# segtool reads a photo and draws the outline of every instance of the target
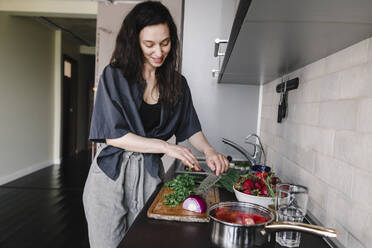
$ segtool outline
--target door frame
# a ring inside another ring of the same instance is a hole
[[[62,123],[61,130],[61,151],[62,149],[61,155],[62,159],[69,156],[76,154],[77,150],[77,142],[78,134],[77,136],[78,124],[78,103],[77,99],[78,95],[78,82],[79,84],[78,75],[78,61],[75,59],[65,54],[62,54],[62,70],[61,93],[61,125]],[[65,61],[68,61],[71,65],[71,78],[76,77],[72,80],[76,80],[71,86],[69,93],[72,94],[72,118],[73,128],[70,130],[68,130],[69,134],[66,134],[66,129],[65,125],[68,124],[66,118],[66,113],[65,109],[66,105],[65,92],[65,81],[67,78],[65,75]],[[73,146],[69,154],[66,149],[65,144],[68,140],[66,135],[72,135],[72,144]]]

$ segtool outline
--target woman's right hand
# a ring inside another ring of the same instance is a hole
[[[184,146],[167,143],[166,147],[165,148],[165,152],[164,152],[167,156],[175,158],[181,160],[183,164],[191,168],[193,168],[197,170],[200,170],[200,166],[198,161],[197,159],[192,153],[190,149]]]

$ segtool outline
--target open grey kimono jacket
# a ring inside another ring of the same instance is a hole
[[[123,75],[119,68],[115,68],[109,65],[104,70],[99,83],[91,124],[90,135],[90,140],[97,142],[105,143],[105,139],[113,139],[121,137],[130,132],[145,137],[167,140],[174,134],[177,142],[181,142],[202,129],[196,112],[194,108],[190,91],[185,78],[182,76],[182,99],[175,107],[161,106],[161,116],[159,125],[146,134],[139,113],[139,109],[142,102],[145,83],[129,83]],[[108,146],[102,150],[97,158],[98,167],[108,176],[115,181],[120,173],[124,150],[116,147]],[[158,177],[159,156],[162,154],[144,154],[145,167],[152,177]]]

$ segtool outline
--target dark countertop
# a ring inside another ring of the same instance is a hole
[[[209,227],[208,223],[199,223],[181,222],[151,219],[147,218],[147,211],[153,201],[160,190],[162,185],[159,185],[157,189],[150,198],[140,213],[122,241],[119,246],[119,248],[143,247],[182,248],[191,248],[189,247],[198,248],[212,247],[209,239]],[[307,234],[302,234],[300,248],[330,248],[330,246],[320,237]],[[220,190],[220,199],[223,201],[236,200],[235,195],[225,190]],[[272,241],[264,247],[271,248],[277,248],[282,247],[275,242],[275,235],[271,235]],[[172,178],[173,175],[168,173],[167,178]]]

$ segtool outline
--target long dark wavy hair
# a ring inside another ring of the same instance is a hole
[[[171,49],[161,67],[156,69],[156,77],[159,90],[159,101],[166,104],[175,105],[179,100],[181,93],[181,80],[180,67],[179,42],[177,32],[177,28],[168,9],[164,5],[159,2],[147,1],[136,5],[124,19],[116,40],[116,45],[110,61],[111,66],[120,68],[123,74],[130,83],[139,83],[144,81],[142,74],[144,66],[144,56],[139,43],[139,35],[142,29],[147,26],[161,24],[167,24],[170,32]]]

